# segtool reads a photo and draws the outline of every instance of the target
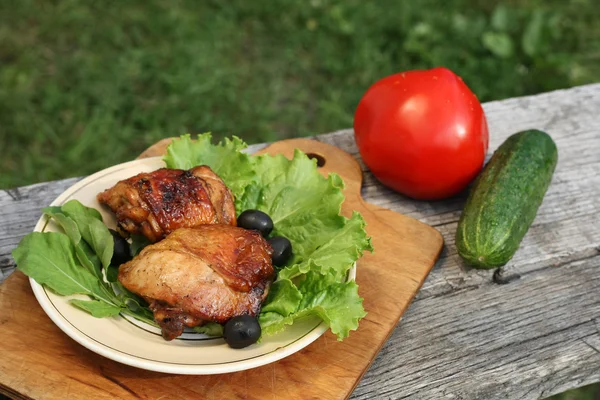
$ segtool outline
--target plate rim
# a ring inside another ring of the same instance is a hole
[[[54,324],[68,336],[84,347],[104,357],[123,364],[151,371],[173,374],[198,375],[209,375],[236,372],[262,366],[282,359],[297,352],[311,344],[324,334],[330,327],[323,321],[310,331],[289,344],[262,355],[245,360],[229,362],[215,365],[180,365],[167,362],[149,360],[133,355],[126,355],[99,342],[80,331],[55,307],[45,291],[45,287],[37,283],[33,278],[29,278],[30,285],[37,301]],[[162,156],[139,159],[118,164],[99,171],[80,180],[65,190],[51,202],[50,206],[57,206],[62,204],[74,193],[93,181],[122,169],[135,165],[147,163],[162,162]],[[49,218],[42,213],[32,232],[42,232]],[[349,280],[355,280],[356,268],[356,262],[349,271]]]

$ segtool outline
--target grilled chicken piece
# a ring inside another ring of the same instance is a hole
[[[120,266],[118,279],[125,287],[148,301],[165,339],[171,340],[181,334],[185,326],[193,327],[209,321],[223,324],[233,317],[245,314],[257,315],[266,296],[274,275],[271,259],[272,248],[258,232],[228,225],[218,224],[178,229],[159,242],[146,247],[132,260]]]
[[[97,195],[99,202],[107,205],[115,212],[118,224],[117,229],[122,236],[127,237],[131,234],[143,234],[152,242],[157,242],[176,229],[183,227],[193,227],[205,224],[223,224],[236,225],[236,217],[232,194],[221,179],[207,166],[198,166],[187,171],[176,169],[162,169],[149,173],[141,173],[128,179],[119,182],[113,187]]]

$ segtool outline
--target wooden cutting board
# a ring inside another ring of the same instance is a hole
[[[367,223],[367,230],[373,241],[375,252],[360,259],[357,266],[357,282],[368,314],[360,323],[359,329],[341,343],[329,332],[303,350],[277,362],[255,369],[229,374],[205,376],[171,375],[147,371],[123,365],[100,356],[79,345],[55,326],[39,306],[24,275],[17,271],[0,286],[0,323],[2,335],[0,342],[0,392],[16,398],[73,399],[236,399],[343,399],[349,396],[400,319],[436,261],[443,245],[443,239],[436,230],[416,220],[364,202],[360,194],[362,173],[358,163],[352,156],[333,146],[306,139],[295,139],[274,143],[259,153],[282,153],[290,158],[296,147],[318,159],[323,173],[336,172],[344,178],[346,199],[343,205],[343,213],[349,216],[353,210],[360,211]],[[149,147],[140,157],[163,155],[170,138]]]

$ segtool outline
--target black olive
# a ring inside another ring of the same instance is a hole
[[[272,257],[272,263],[279,267],[283,266],[289,259],[292,253],[292,247],[291,243],[287,238],[280,236],[276,236],[269,239],[268,242],[271,246],[273,250]]]
[[[118,266],[130,260],[131,260],[130,250],[129,243],[114,230],[109,229],[114,241],[114,248],[113,255],[111,261],[111,265]]]
[[[256,230],[260,232],[263,237],[267,237],[273,228],[273,222],[271,218],[265,213],[261,211],[257,210],[246,210],[241,213],[237,220],[237,225],[242,228],[252,230]]]
[[[261,337],[261,328],[256,317],[248,315],[235,316],[227,322],[224,327],[223,336],[228,345],[233,348],[238,349],[246,347],[256,342]]]

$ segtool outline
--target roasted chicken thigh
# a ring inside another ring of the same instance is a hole
[[[247,314],[257,315],[266,296],[274,275],[271,258],[272,248],[258,232],[222,224],[177,229],[160,242],[147,246],[132,260],[120,266],[118,278],[124,287],[146,299],[155,315],[155,321],[161,326],[164,339],[170,340],[180,335],[185,326],[194,327],[209,321],[223,323],[235,316]]]
[[[117,216],[117,229],[121,235],[142,234],[152,242],[157,242],[176,229],[184,227],[193,227],[205,224],[221,224],[236,225],[236,215],[232,194],[221,179],[207,166],[199,166],[189,170],[169,169],[164,168],[148,173],[142,173],[122,181],[97,196],[99,202],[108,205]]]

